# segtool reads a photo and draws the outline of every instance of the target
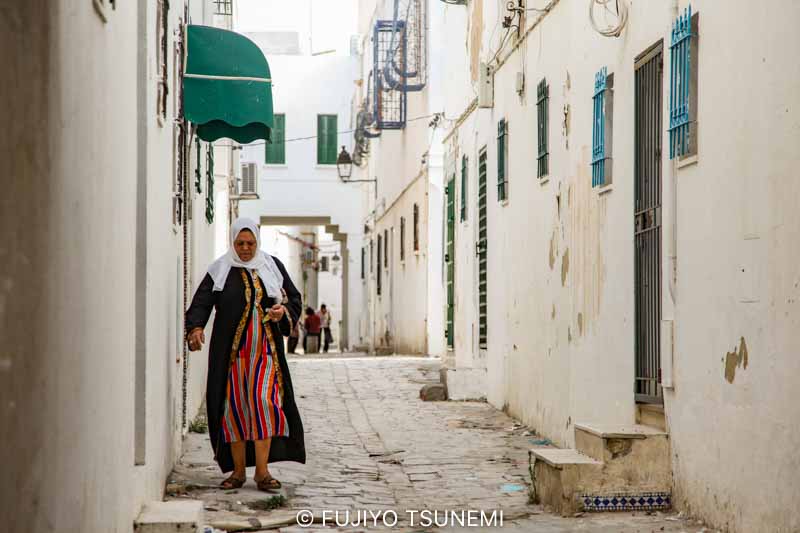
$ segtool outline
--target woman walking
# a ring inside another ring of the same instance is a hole
[[[206,398],[210,438],[217,462],[224,473],[234,471],[220,486],[225,489],[240,488],[246,480],[246,466],[256,466],[254,481],[260,490],[278,489],[282,484],[270,474],[267,463],[279,461],[305,462],[303,427],[295,401],[287,363],[285,358],[283,337],[289,335],[300,314],[301,297],[280,261],[259,249],[259,229],[255,221],[239,217],[231,228],[231,249],[212,264],[195,294],[185,320],[189,348],[193,351],[199,350],[205,341],[204,330],[212,310],[216,311],[209,353]]]

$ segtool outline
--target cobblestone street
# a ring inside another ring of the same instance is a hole
[[[249,468],[247,485],[238,491],[219,491],[214,488],[223,478],[213,461],[207,434],[190,433],[185,442],[185,454],[167,489],[172,498],[197,498],[205,501],[207,523],[219,529],[257,531],[280,527],[280,531],[333,530],[318,523],[310,528],[288,525],[299,510],[313,510],[319,520],[323,511],[396,511],[398,519],[397,530],[416,531],[426,530],[409,520],[408,510],[434,509],[447,511],[478,510],[503,512],[503,530],[555,532],[580,531],[626,532],[663,531],[709,531],[701,525],[671,514],[619,513],[560,517],[529,503],[528,450],[543,443],[541,438],[485,402],[422,402],[418,391],[424,384],[438,382],[438,359],[407,357],[357,357],[336,355],[323,358],[294,357],[290,361],[297,400],[305,423],[308,464],[278,463],[271,467],[271,473],[283,482],[284,507],[268,512],[252,510],[254,503],[270,495],[256,491]],[[370,529],[359,526],[339,529],[355,531]]]

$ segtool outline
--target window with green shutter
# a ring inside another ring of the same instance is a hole
[[[497,152],[497,191],[498,201],[505,201],[508,197],[508,183],[507,170],[508,144],[507,123],[505,119],[501,119],[498,123]]]
[[[467,218],[467,214],[468,174],[468,159],[465,154],[463,157],[462,155],[461,182],[460,211],[460,221],[464,222]]]
[[[286,124],[285,114],[275,114],[273,128],[271,133],[272,141],[265,144],[265,160],[266,164],[271,164],[282,165],[286,163],[285,146]]]
[[[317,163],[321,165],[335,165],[337,158],[337,146],[338,142],[337,131],[337,115],[318,115],[317,134]]]

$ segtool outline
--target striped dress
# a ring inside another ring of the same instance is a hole
[[[282,408],[282,380],[271,327],[263,322],[265,315],[259,304],[263,293],[258,275],[246,276],[246,287],[251,280],[255,286],[255,297],[252,302],[248,300],[249,314],[244,332],[244,339],[238,352],[231,362],[226,391],[226,399],[222,424],[222,431],[226,442],[251,441],[288,436],[289,430],[287,420]]]

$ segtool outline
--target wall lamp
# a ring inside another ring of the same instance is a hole
[[[376,182],[376,179],[368,180],[370,179],[352,180],[351,179],[353,163],[352,157],[343,145],[341,151],[338,155],[336,164],[339,177],[343,182],[347,183],[370,182]]]

